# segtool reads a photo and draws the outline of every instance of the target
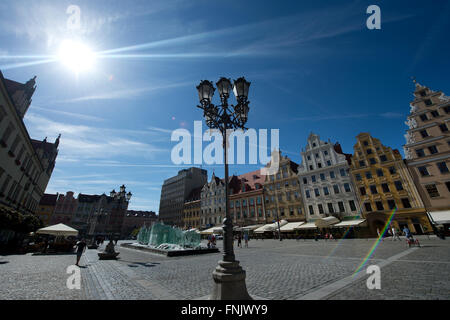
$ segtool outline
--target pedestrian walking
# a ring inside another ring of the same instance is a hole
[[[248,248],[248,243],[249,237],[247,233],[245,233],[244,236],[245,243],[245,247]]]
[[[83,237],[81,240],[82,241],[78,241],[75,246],[77,249],[77,253],[76,266],[79,266],[79,262],[84,251],[86,247],[87,246],[85,241]]]
[[[397,231],[393,226],[392,229],[392,241],[401,240]]]
[[[409,239],[413,239],[412,235],[408,227],[406,225],[403,230],[403,232],[407,240]]]
[[[379,236],[381,235],[379,228],[377,228],[377,234],[379,239],[380,237],[382,242],[383,240],[383,238]]]
[[[242,238],[240,233],[238,236],[238,247],[241,247],[242,249]]]

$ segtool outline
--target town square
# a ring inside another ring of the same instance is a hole
[[[74,304],[114,301],[139,304],[144,302],[168,312],[167,317],[272,317],[285,307],[302,309],[309,301],[343,305],[352,301],[434,301],[450,299],[450,101],[449,71],[450,1],[344,1],[277,1],[135,0],[42,0],[38,1],[10,0],[0,2],[0,301],[35,303],[61,302]],[[112,304],[99,311],[120,308]],[[401,317],[405,308],[399,305],[397,311]],[[76,315],[86,317],[82,306]]]

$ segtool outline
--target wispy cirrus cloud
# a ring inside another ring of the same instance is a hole
[[[187,81],[185,82],[180,82],[162,85],[147,86],[145,87],[129,89],[113,90],[107,92],[88,95],[80,97],[63,100],[59,100],[51,102],[52,104],[63,103],[73,103],[89,101],[96,100],[106,100],[129,99],[134,98],[144,94],[148,94],[150,93],[168,89],[186,86],[191,85],[191,87],[194,83]]]
[[[137,139],[134,131],[130,130],[112,129],[108,128],[102,129],[97,126],[77,125],[54,121],[32,113],[28,113],[25,119],[28,128],[31,134],[35,136],[56,136],[61,132],[60,154],[57,159],[68,162],[76,162],[77,160],[102,159],[111,161],[115,157],[122,156],[133,157],[137,157],[145,159],[152,159],[162,152],[169,152],[170,150],[153,144],[148,142],[148,136],[142,135]]]
[[[99,117],[92,116],[79,113],[75,113],[66,111],[64,111],[53,109],[44,108],[33,105],[29,108],[32,110],[38,110],[47,112],[53,114],[58,114],[72,117],[73,118],[77,118],[82,120],[95,121],[104,121],[104,119]]]

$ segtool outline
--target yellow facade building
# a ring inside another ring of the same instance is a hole
[[[266,217],[266,222],[270,223],[274,220],[286,220],[289,222],[294,222],[305,221],[305,215],[301,208],[303,207],[301,193],[298,180],[298,164],[292,161],[286,156],[282,156],[280,151],[278,151],[279,169],[275,174],[265,175],[264,186],[265,209]],[[266,167],[271,167],[275,158],[273,152],[271,161]]]
[[[182,220],[182,224],[184,229],[199,228],[201,225],[201,218],[200,214],[201,210],[201,199],[200,201],[201,188],[195,188],[188,197],[184,204],[183,211]]]
[[[58,195],[59,194],[44,194],[41,199],[38,206],[36,213],[37,216],[41,219],[45,226],[48,226],[50,223],[50,221],[54,211]]]
[[[371,233],[375,235],[383,229],[393,210],[397,208],[392,221],[391,226],[401,230],[406,226],[415,234],[423,234],[433,231],[425,211],[423,203],[407,167],[398,150],[382,145],[378,139],[374,138],[368,133],[362,133],[357,136],[357,142],[354,146],[354,154],[352,158],[350,171],[360,202],[364,216],[367,220]]]

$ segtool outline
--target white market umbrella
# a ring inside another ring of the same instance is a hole
[[[74,236],[78,235],[78,230],[72,228],[64,224],[60,223],[55,225],[39,229],[36,232],[36,234],[45,234],[59,236]]]

